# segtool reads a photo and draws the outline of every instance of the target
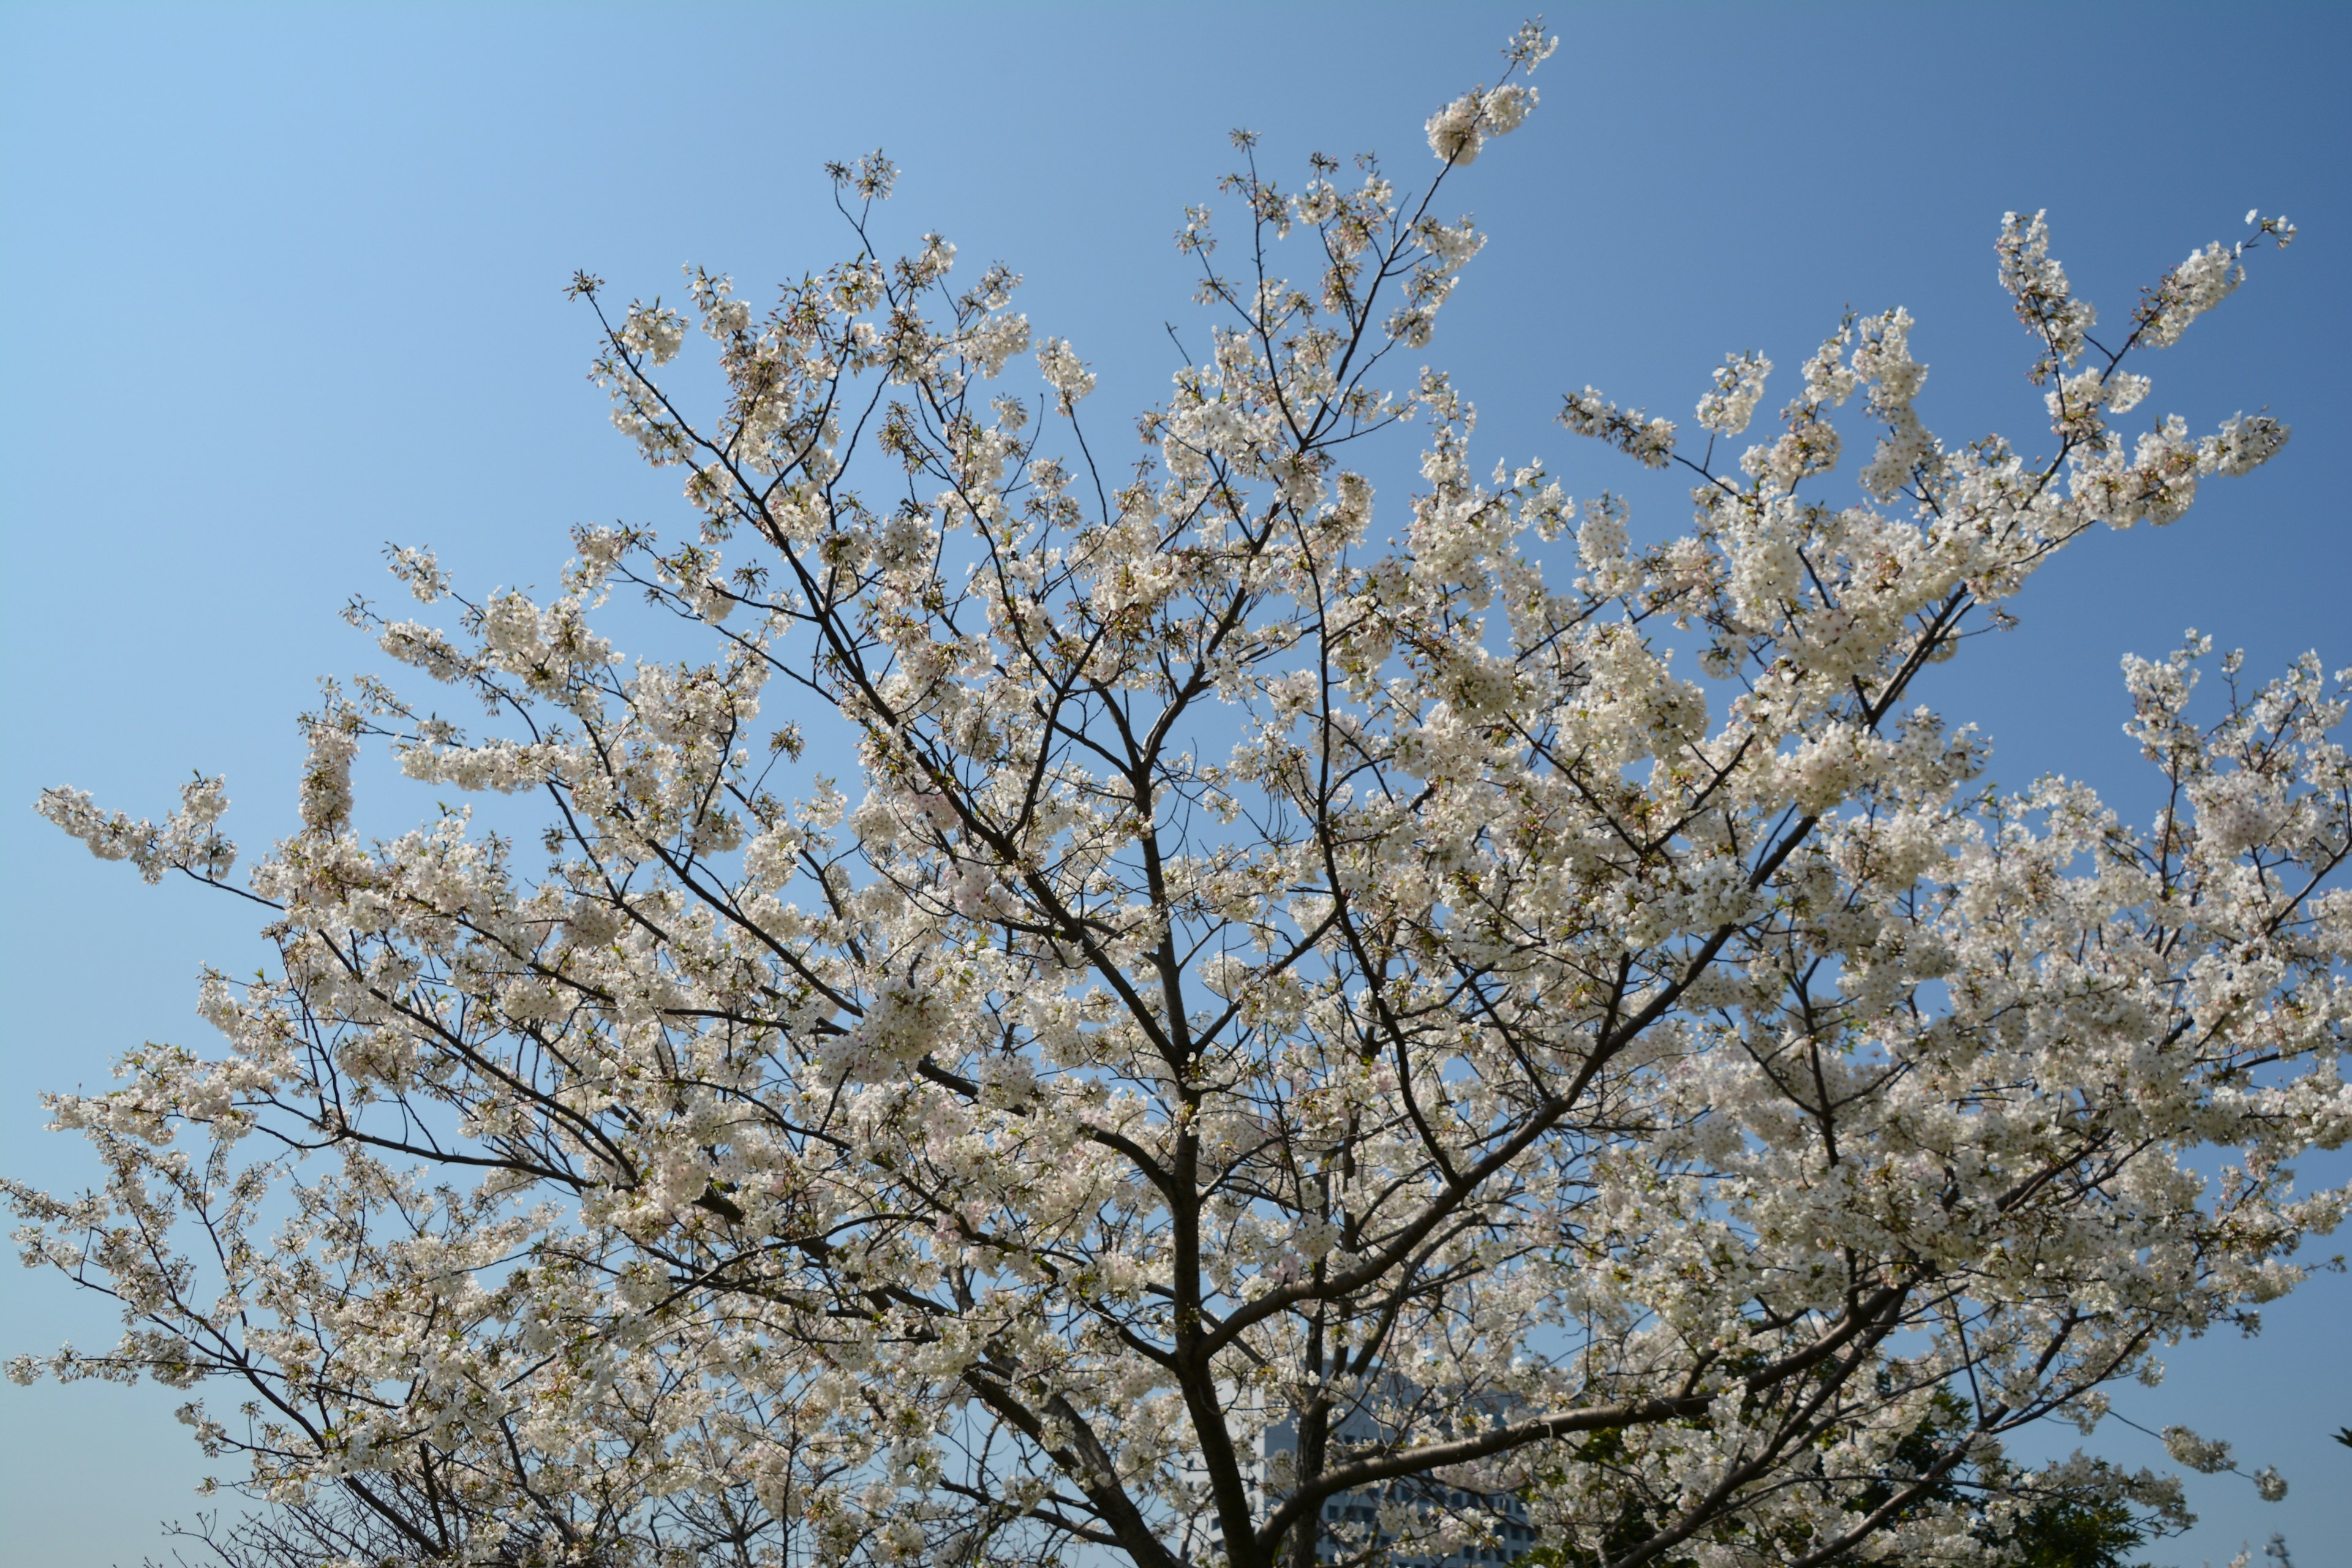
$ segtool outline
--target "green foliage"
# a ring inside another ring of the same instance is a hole
[[[2126,1504],[2116,1500],[2058,1497],[2035,1507],[2020,1527],[2003,1561],[2007,1568],[2128,1568],[2126,1556],[2147,1542],[2150,1534]]]

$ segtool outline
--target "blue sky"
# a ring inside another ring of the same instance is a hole
[[[584,379],[593,323],[560,289],[583,266],[628,293],[677,293],[680,262],[732,271],[750,295],[842,251],[818,163],[884,144],[907,170],[885,221],[904,238],[930,227],[1026,273],[1025,310],[1096,363],[1097,424],[1158,398],[1172,361],[1163,325],[1193,317],[1171,232],[1229,163],[1228,128],[1258,130],[1269,168],[1377,147],[1401,178],[1423,178],[1422,118],[1497,65],[1493,51],[1522,13],[1509,6],[0,5],[0,289],[11,323],[0,378],[0,733],[1,1160],[9,1173],[64,1186],[85,1175],[76,1148],[39,1131],[38,1089],[103,1082],[110,1058],[145,1037],[205,1044],[191,1009],[197,964],[259,962],[249,922],[226,902],[97,865],[26,809],[41,785],[68,781],[138,813],[163,810],[189,767],[228,773],[236,837],[263,845],[293,824],[294,725],[319,677],[370,662],[336,612],[351,592],[383,593],[382,542],[427,541],[471,584],[551,582],[575,521],[677,521],[674,486],[639,468]],[[1637,537],[1683,521],[1675,494],[1551,426],[1560,391],[1587,384],[1682,419],[1726,350],[1759,348],[1790,371],[1845,308],[1912,310],[1928,425],[1949,437],[2038,430],[2025,343],[1994,283],[1990,241],[2003,210],[2046,207],[2069,272],[2113,320],[2142,284],[2258,205],[2299,222],[2302,239],[2152,364],[2153,405],[2200,426],[2265,405],[2298,432],[2284,456],[2168,530],[2095,537],[2044,572],[2015,606],[2024,625],[1942,668],[1929,699],[1990,732],[2001,781],[2063,771],[2143,810],[2149,775],[2122,735],[2121,653],[2161,654],[2192,624],[2269,670],[2306,647],[2352,664],[2352,543],[2332,464],[2352,423],[2346,61],[2352,7],[1987,5],[1560,6],[1540,111],[1449,190],[1492,234],[1430,351],[1479,405],[1486,457],[1545,455],[1575,491],[1629,490]],[[2232,1478],[2190,1479],[2205,1526],[2157,1555],[2192,1565],[2284,1528],[2308,1568],[2352,1533],[2352,1455],[2326,1437],[2352,1416],[2352,1286],[2333,1275],[2273,1309],[2262,1339],[2182,1346],[2165,1387],[2117,1395],[2147,1426],[2182,1419],[2288,1474],[2293,1496],[2268,1509]],[[18,1560],[71,1568],[137,1562],[205,1470],[161,1390],[0,1388],[0,1529]],[[0,1273],[0,1352],[111,1341],[111,1319],[36,1275]],[[2111,1426],[2096,1445],[2125,1463],[2160,1463],[2154,1441]]]

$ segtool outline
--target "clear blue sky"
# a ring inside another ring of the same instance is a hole
[[[131,6],[0,4],[0,288],[11,325],[0,370],[0,1164],[61,1186],[85,1177],[78,1149],[39,1131],[38,1089],[102,1083],[111,1057],[146,1037],[207,1045],[191,1009],[197,964],[259,962],[241,910],[94,863],[26,809],[41,784],[68,781],[136,812],[162,811],[191,766],[228,773],[237,837],[260,846],[293,824],[294,715],[320,675],[365,666],[369,650],[335,616],[350,592],[382,593],[381,542],[427,540],[472,584],[551,582],[574,521],[677,519],[674,486],[640,470],[583,379],[592,323],[559,289],[583,266],[628,292],[677,292],[683,260],[733,271],[750,294],[837,253],[818,162],[885,144],[907,169],[888,221],[1024,270],[1029,314],[1097,363],[1104,415],[1153,401],[1171,364],[1161,323],[1192,314],[1170,234],[1228,163],[1227,128],[1258,129],[1271,166],[1375,147],[1407,178],[1427,170],[1421,119],[1493,68],[1515,6]],[[2268,669],[2307,647],[2352,664],[2352,550],[2336,463],[2351,426],[2349,6],[1984,5],[1559,6],[1541,110],[1454,188],[1493,233],[1431,351],[1481,405],[1483,451],[1549,457],[1577,491],[1632,488],[1637,534],[1680,522],[1675,499],[1549,424],[1561,390],[1587,384],[1682,418],[1727,349],[1760,348],[1790,372],[1847,305],[1912,310],[1928,424],[1948,436],[2037,429],[2024,342],[1994,284],[1990,238],[2004,209],[2046,207],[2073,277],[2115,319],[2142,283],[2258,205],[2301,223],[2303,239],[2153,364],[2156,405],[2200,426],[2265,405],[2297,429],[2287,453],[2170,530],[2095,537],[2042,575],[2017,605],[2025,625],[1943,668],[1932,700],[1991,733],[2003,781],[2062,770],[2144,808],[2147,775],[2121,733],[2120,653],[2161,653],[2191,624]],[[2158,1558],[2193,1564],[2286,1529],[2305,1568],[2326,1568],[2352,1539],[2352,1454],[2326,1437],[2352,1416],[2352,1289],[2339,1275],[2274,1308],[2262,1340],[2184,1345],[2162,1390],[2121,1392],[2117,1405],[2151,1426],[2183,1419],[2288,1474],[2291,1500],[2266,1509],[2232,1478],[2190,1479],[2206,1526]],[[0,1388],[0,1537],[10,1562],[76,1568],[136,1563],[205,1469],[159,1390]],[[0,1273],[0,1352],[111,1341],[112,1321],[41,1276]],[[2095,1443],[2127,1464],[2162,1462],[2153,1440],[2110,1426]]]

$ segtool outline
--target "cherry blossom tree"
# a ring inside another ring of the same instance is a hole
[[[221,781],[200,777],[160,823],[52,789],[39,809],[99,855],[251,900],[278,957],[266,974],[205,980],[199,1010],[226,1047],[134,1051],[112,1092],[52,1100],[105,1164],[100,1191],[57,1197],[12,1183],[24,1257],[121,1302],[122,1342],[12,1368],[188,1387],[184,1418],[265,1510],[212,1539],[242,1563],[1294,1565],[1539,1558],[1565,1564],[1998,1563],[2052,1508],[2086,1510],[2110,1542],[2180,1518],[2177,1481],[2084,1458],[2026,1466],[2002,1442],[2034,1422],[2099,1423],[2108,1385],[2294,1285],[2294,1248],[2338,1223],[2346,1194],[2294,1187],[2294,1158],[2346,1139],[2352,773],[2336,741],[2346,696],[2312,656],[2264,684],[2194,637],[2167,658],[2126,660],[2135,735],[2170,790],[2152,825],[2129,826],[2078,783],[1984,789],[1985,748],[1916,701],[1921,671],[1962,651],[2048,558],[2099,530],[2179,520],[2205,481],[2265,462],[2289,434],[2269,416],[2122,426],[2151,391],[2140,363],[2234,290],[2278,218],[2171,268],[2110,331],[2068,284],[2042,216],[2003,218],[1995,257],[2051,415],[2049,437],[1949,445],[1926,428],[1903,310],[1832,322],[1769,433],[1741,447],[1774,366],[1736,354],[1698,391],[1703,456],[1675,423],[1575,390],[1560,422],[1690,482],[1688,531],[1637,546],[1620,498],[1573,500],[1539,467],[1478,468],[1471,401],[1423,352],[1483,237],[1437,206],[1447,184],[1532,110],[1548,40],[1534,24],[1511,39],[1504,73],[1429,119],[1435,173],[1412,195],[1376,160],[1312,159],[1295,188],[1244,165],[1182,227],[1213,346],[1139,422],[1145,456],[1119,468],[1080,416],[1095,379],[1068,342],[1034,335],[1001,265],[970,275],[938,235],[889,259],[877,229],[894,172],[879,154],[832,169],[852,254],[760,309],[698,269],[685,313],[579,278],[618,427],[683,481],[694,527],[580,529],[558,594],[463,595],[425,549],[395,549],[392,571],[438,621],[352,607],[389,656],[487,710],[471,731],[376,679],[333,687],[310,716],[299,826],[235,884]],[[422,784],[537,802],[538,842],[443,813],[389,840],[353,828],[353,760],[367,746]],[[686,658],[625,661],[607,634],[649,604]],[[719,367],[706,414],[677,359],[698,326]],[[1853,489],[1834,489],[1846,420],[1877,433]],[[2228,1467],[2225,1447],[2168,1433],[2184,1464]],[[1411,442],[1420,476],[1382,481],[1379,452]]]

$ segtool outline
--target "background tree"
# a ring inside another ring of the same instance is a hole
[[[2309,660],[2189,722],[2201,643],[2129,668],[2139,736],[2176,803],[2144,832],[2057,781],[2011,799],[1973,790],[1982,748],[1906,699],[2049,556],[2096,525],[2177,520],[2203,479],[2266,461],[2287,433],[2266,416],[2115,433],[2149,388],[2126,358],[2168,344],[2241,281],[2246,244],[2193,252],[2104,341],[2031,217],[2005,220],[1999,252],[2053,415],[2049,456],[1928,434],[1904,311],[1846,320],[1805,365],[1779,436],[1723,464],[1589,387],[1565,399],[1564,424],[1694,479],[1693,531],[1637,551],[1618,499],[1574,503],[1535,465],[1476,480],[1467,400],[1417,358],[1481,237],[1433,205],[1446,179],[1529,111],[1544,38],[1515,37],[1506,74],[1430,119],[1439,176],[1407,199],[1373,161],[1314,160],[1297,190],[1235,174],[1249,245],[1229,268],[1203,207],[1187,221],[1213,346],[1139,425],[1150,454],[1126,475],[1095,462],[1077,413],[1094,381],[1067,342],[1034,339],[1001,266],[961,285],[943,238],[886,264],[870,220],[893,175],[879,154],[834,169],[856,253],[755,314],[722,277],[689,275],[724,392],[704,417],[669,383],[690,323],[656,301],[601,312],[616,420],[700,511],[692,539],[583,529],[558,597],[456,596],[428,551],[393,557],[419,600],[457,604],[456,633],[354,606],[389,653],[487,705],[480,737],[367,680],[310,714],[302,827],[252,874],[283,967],[203,997],[229,1053],[134,1052],[119,1092],[56,1101],[108,1163],[103,1193],[60,1200],[13,1184],[29,1256],[122,1300],[131,1331],[109,1355],[53,1357],[57,1374],[236,1380],[242,1406],[185,1415],[279,1511],[223,1544],[255,1560],[1040,1562],[1087,1545],[1154,1564],[1502,1551],[1526,1521],[1572,1561],[1829,1563],[1865,1544],[1907,1561],[1982,1561],[2054,1496],[2178,1517],[2173,1483],[2077,1462],[2021,1472],[1998,1439],[2052,1415],[2088,1424],[2156,1347],[2289,1289],[2296,1242],[2340,1217],[2342,1194],[2294,1194],[2285,1161],[2352,1128],[2336,1068],[2348,903],[2325,885],[2352,850],[2340,690]],[[419,782],[543,798],[545,869],[455,812],[383,844],[351,831],[352,757],[375,739]],[[160,826],[52,790],[43,810],[100,854],[229,887],[219,781],[198,778]],[[691,658],[625,666],[602,631],[614,587],[638,590],[700,643]],[[1420,480],[1384,544],[1373,513],[1377,438],[1420,426]],[[1772,367],[1735,354],[1698,405],[1710,437],[1744,434]],[[1882,433],[1850,505],[1821,500],[1854,395]],[[760,716],[773,679],[849,739]],[[860,798],[802,772],[853,745]],[[986,395],[1034,348],[1045,396]],[[2216,1144],[2243,1151],[2210,1192],[2188,1162]]]

